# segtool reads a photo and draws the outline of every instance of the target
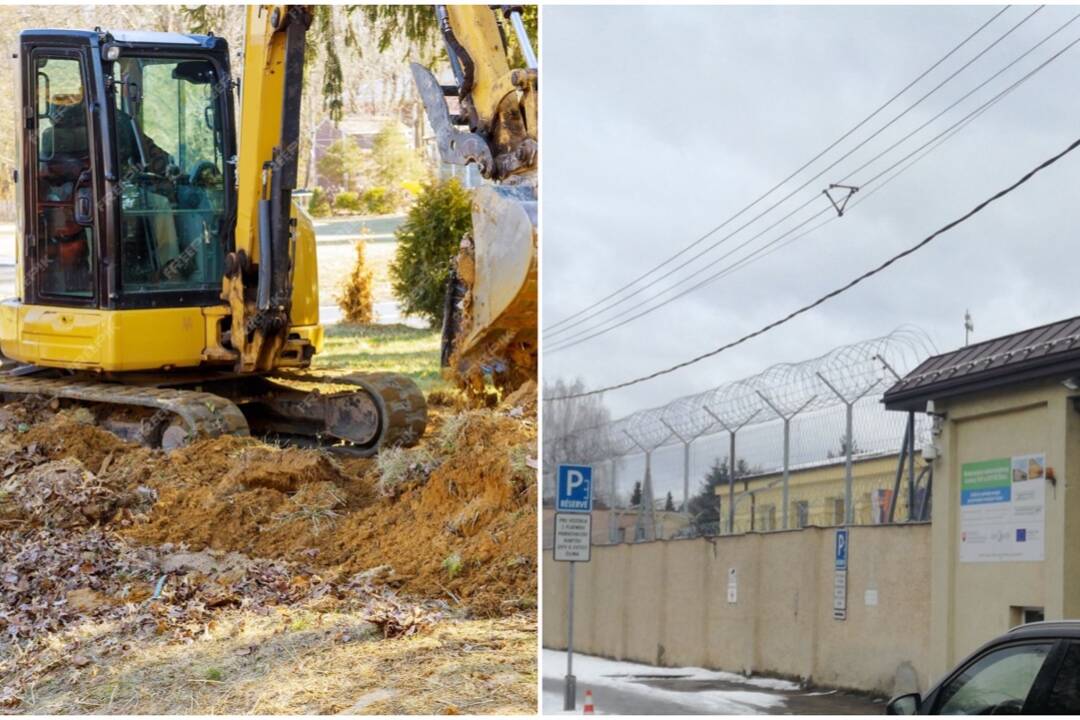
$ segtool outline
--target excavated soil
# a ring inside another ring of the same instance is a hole
[[[225,437],[199,441],[170,453],[127,443],[94,424],[88,412],[8,405],[0,411],[0,527],[64,528],[106,526],[131,543],[174,551],[235,551],[248,557],[305,564],[327,582],[342,582],[360,573],[409,596],[443,601],[474,617],[497,617],[536,607],[536,479],[528,458],[535,458],[536,429],[528,406],[535,407],[535,394],[524,393],[496,409],[456,412],[435,405],[427,436],[418,448],[386,452],[377,460],[343,459],[325,451],[278,448],[251,438]]]

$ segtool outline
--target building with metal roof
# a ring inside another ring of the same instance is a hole
[[[883,398],[887,408],[895,410],[924,411],[928,400],[939,400],[960,395],[979,392],[1027,381],[1051,378],[1063,379],[1080,374],[1080,317],[1074,317],[967,346],[928,358],[886,391]]]
[[[1080,617],[1080,317],[1073,317],[934,355],[916,366],[888,389],[882,398],[887,409],[905,411],[911,416],[931,411],[931,429],[921,454],[933,466],[931,552],[930,674],[942,673],[989,638],[1033,617],[1056,621]]]

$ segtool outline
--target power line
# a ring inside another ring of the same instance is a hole
[[[589,312],[593,308],[616,296],[692,249],[748,211],[799,174],[875,117],[964,46],[1012,6],[1006,6],[996,13],[898,92],[808,161],[756,199],[723,222],[695,240],[681,250],[628,283],[592,304],[551,325],[547,332],[552,332],[578,317]],[[965,68],[1040,10],[1040,6],[978,55],[970,60],[961,69]],[[945,82],[956,76],[955,72]]]
[[[941,235],[966,221],[990,205],[1028,182],[1036,175],[1057,162],[1080,146],[1078,138],[1062,151],[1039,164],[1011,185],[989,197],[960,217],[950,222],[912,246],[891,257],[872,269],[783,317],[722,346],[667,368],[627,381],[595,390],[575,394],[543,399],[547,401],[558,401],[574,399],[598,394],[635,385],[678,370],[719,354],[766,333],[819,306],[882,272],[900,260],[920,250]]]
[[[978,112],[953,129],[937,143],[927,149],[879,185],[868,192],[862,195],[851,204],[851,210],[864,203],[885,187],[894,181],[912,167],[965,128],[974,120],[991,106],[999,101],[1003,96],[998,96],[987,106],[979,109]],[[814,233],[826,225],[838,219],[838,215],[831,215],[828,219],[797,235],[781,243],[775,244],[784,237],[779,237],[745,257],[730,265],[720,277],[722,278],[805,237]],[[893,165],[886,171],[894,169],[897,165]]]
[[[637,290],[638,293],[648,289],[708,253],[763,217],[809,186],[843,161],[849,157],[914,109],[920,104],[943,87],[1029,20],[1045,6],[1039,6],[1002,34],[965,63],[917,100],[816,174],[769,207],[748,221],[707,247]],[[544,335],[557,335],[565,332],[572,327],[596,318],[617,306],[634,298],[628,295],[603,309],[598,310],[589,317],[579,319],[568,325]],[[653,297],[657,297],[707,269],[719,260],[713,260],[687,277],[678,281]],[[817,192],[796,210],[803,208],[820,199]],[[895,145],[875,156],[870,162],[874,161],[894,148]],[[615,318],[610,318],[600,323],[608,322]],[[564,342],[566,337],[555,341]]]
[[[915,152],[920,154],[883,182],[869,191],[859,196],[851,205],[851,209],[860,206],[938,148],[955,136],[1002,99],[1017,86],[1014,85],[996,96],[961,121],[929,141],[934,145],[925,144]],[[823,227],[839,219],[839,215],[831,215],[828,219],[793,237],[781,242],[787,233],[779,236],[765,245],[728,266],[722,273],[709,280],[720,279],[809,235],[813,234]],[[864,186],[886,174],[911,158],[913,154],[909,154],[865,183]],[[1080,41],[1079,38],[1064,49],[1068,49]]]
[[[1017,57],[934,116],[896,142],[877,156],[865,162],[842,178],[839,182],[846,182],[855,174],[859,172],[922,130],[1011,68],[1066,28],[1080,18],[1080,12],[1061,25],[1051,33]],[[1036,68],[1034,72],[1040,70],[1076,44],[1075,41],[1053,55]],[[876,179],[880,174],[871,179]]]
[[[781,243],[775,244],[782,236],[777,238],[751,254],[730,265],[720,278],[724,277],[805,237],[814,233],[826,225],[838,219],[838,215],[832,215],[828,219],[797,235]],[[968,126],[975,119],[989,108],[989,106],[980,109],[977,114],[969,118],[961,125],[952,130],[949,134],[903,167],[879,185],[868,192],[862,195],[851,204],[851,210],[864,203],[871,197],[901,176],[909,169]],[[989,104],[991,106],[1000,100],[1000,95]],[[890,169],[896,168],[894,164]]]
[[[544,349],[550,353],[561,351],[608,333],[658,309],[726,275],[735,268],[728,266],[670,297],[624,320],[618,320],[645,307],[649,303],[702,273],[746,246],[816,200],[815,195],[779,220],[722,255],[657,293],[646,298],[604,321],[555,341],[554,347]],[[969,123],[1078,43],[1080,37],[1055,53],[979,107],[949,127],[868,180],[858,183],[863,189],[876,181],[959,126]],[[859,168],[845,176],[844,181],[860,170],[865,168],[923,129],[1017,63],[1079,18],[1077,14],[952,104],[884,151],[862,164]],[[829,211],[824,208],[800,222],[755,252],[759,252],[808,224]],[[860,203],[852,203],[852,210]]]

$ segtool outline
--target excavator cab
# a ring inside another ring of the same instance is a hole
[[[283,441],[340,447],[353,454],[370,455],[384,447],[415,444],[427,426],[425,397],[410,378],[392,373],[354,373],[329,378],[302,375],[321,345],[315,236],[310,218],[293,204],[305,35],[312,16],[306,6],[249,6],[245,38],[243,138],[238,147],[228,44],[220,37],[155,32],[30,30],[20,36],[21,104],[16,297],[0,301],[0,399],[37,396],[89,408],[97,421],[123,437],[169,448],[199,436],[255,433]],[[305,389],[304,382],[333,390]]]
[[[222,38],[159,33],[104,33],[80,31],[26,31],[21,36],[23,132],[20,294],[25,305],[98,309],[193,308],[219,304],[225,256],[232,250],[236,197],[234,176],[236,140],[227,44]],[[19,351],[7,346],[4,353],[18,357]]]

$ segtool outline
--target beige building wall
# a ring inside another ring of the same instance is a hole
[[[933,495],[932,650],[931,672],[942,673],[983,643],[1020,622],[1020,607],[1043,607],[1047,620],[1080,617],[1080,498],[1069,486],[1080,481],[1080,423],[1068,390],[1058,382],[1043,382],[935,403],[935,410],[946,414],[938,442],[941,452],[937,462]],[[1044,561],[982,562],[960,562],[960,481],[962,464],[1031,453],[1045,453],[1047,467],[1056,475],[1056,483],[1046,480]]]
[[[766,673],[808,679],[818,684],[886,693],[928,688],[929,635],[930,527],[926,524],[852,527],[847,620],[832,619],[835,530],[816,528],[794,531],[594,547],[591,562],[576,565],[575,649],[588,654],[668,666],[700,666],[731,671]],[[556,563],[546,551],[543,560],[543,642],[546,647],[566,648],[568,563]],[[736,603],[727,602],[729,570],[736,570]],[[876,604],[867,604],[867,589],[876,592]]]

